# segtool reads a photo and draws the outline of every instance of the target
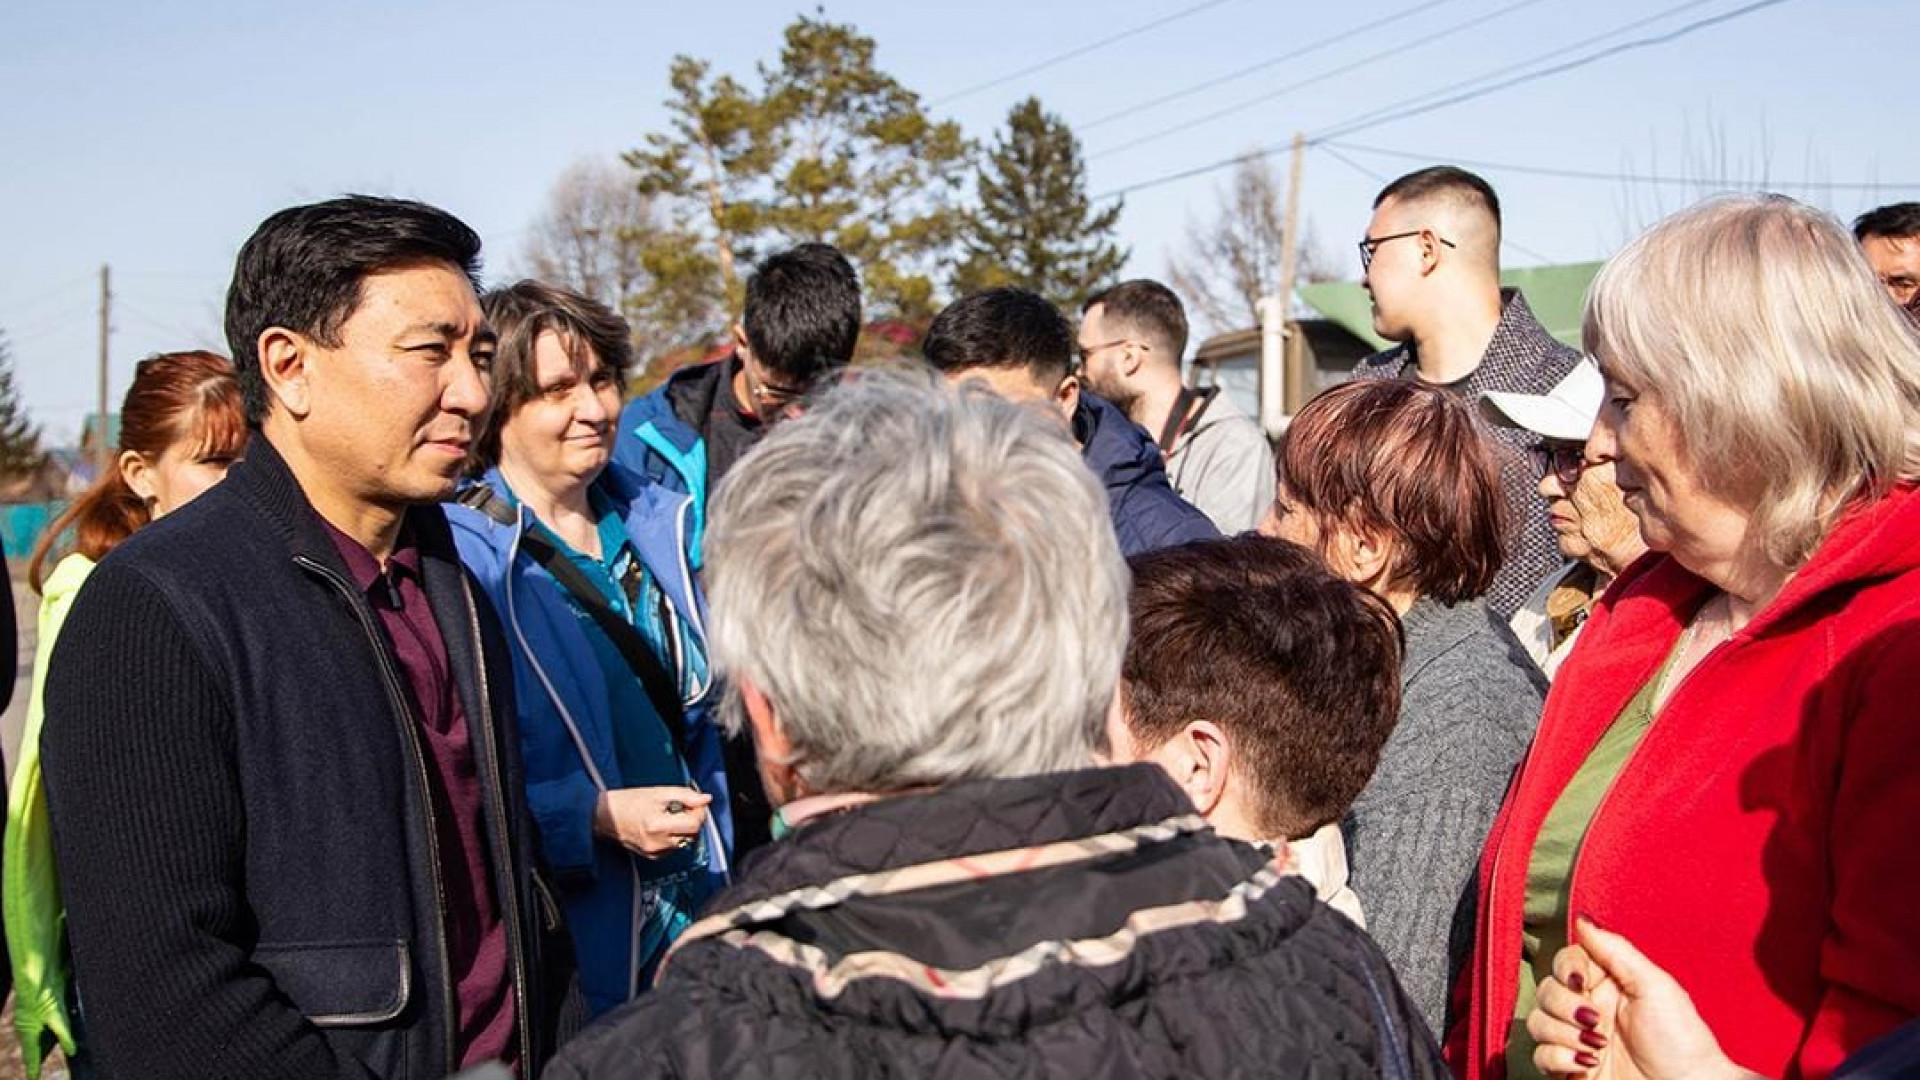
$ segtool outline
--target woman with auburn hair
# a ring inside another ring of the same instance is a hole
[[[1545,682],[1508,627],[1482,600],[1502,563],[1507,526],[1496,448],[1463,400],[1444,390],[1411,380],[1365,380],[1333,388],[1308,403],[1291,423],[1281,460],[1278,498],[1261,531],[1316,549],[1337,574],[1376,593],[1402,617],[1406,641],[1399,719],[1372,777],[1344,821],[1353,886],[1368,914],[1368,926],[1435,1033],[1442,1030],[1450,981],[1466,958],[1473,864],[1511,773],[1530,738],[1543,701]]]
[[[27,718],[9,793],[4,862],[4,921],[16,995],[15,1026],[29,1076],[38,1076],[47,1035],[57,1039],[78,1073],[84,1073],[71,1012],[64,926],[39,757],[39,737],[44,718],[43,690],[48,664],[63,621],[82,584],[101,559],[140,528],[182,506],[218,482],[243,450],[248,433],[232,364],[207,351],[156,354],[140,362],[121,407],[118,459],[47,529],[30,557],[28,582],[42,596]],[[70,546],[48,575],[45,564],[71,533]]]
[[[1618,1028],[1529,1032],[1526,1022],[1578,915],[1624,935],[1692,990],[1699,1012],[1732,1060],[1764,1075],[1826,1076],[1851,1052],[1920,1013],[1920,937],[1913,932],[1913,896],[1920,891],[1920,773],[1914,767],[1920,711],[1920,345],[1839,222],[1782,196],[1739,196],[1709,201],[1665,220],[1615,256],[1592,284],[1583,334],[1607,381],[1607,399],[1586,445],[1590,460],[1608,461],[1654,555],[1623,572],[1593,612],[1579,646],[1558,673],[1541,728],[1485,846],[1467,1018],[1450,1043],[1454,1066],[1467,1080],[1593,1069],[1606,1076]],[[1535,1039],[1566,1034],[1586,1047],[1563,1060],[1536,1056]]]

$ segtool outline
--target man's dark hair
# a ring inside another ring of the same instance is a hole
[[[268,413],[268,395],[257,349],[260,336],[274,326],[297,332],[328,347],[338,347],[340,330],[360,305],[362,280],[373,274],[411,264],[440,262],[463,273],[478,293],[481,239],[472,229],[446,212],[420,202],[354,195],[282,210],[265,219],[241,249],[227,296],[225,327],[249,423],[258,426]]]
[[[1862,241],[1872,236],[1900,239],[1920,236],[1920,202],[1903,202],[1880,207],[1863,213],[1853,222],[1852,229],[1856,241]]]
[[[589,349],[612,374],[617,386],[623,387],[632,364],[632,346],[628,321],[600,302],[564,288],[536,280],[526,280],[489,292],[480,300],[488,322],[499,338],[492,370],[489,412],[475,435],[472,462],[482,469],[498,463],[501,430],[517,411],[540,393],[534,346],[544,332],[553,331],[576,358],[580,349]]]
[[[1188,321],[1181,301],[1167,286],[1149,279],[1135,279],[1112,286],[1093,295],[1082,305],[1083,316],[1096,306],[1103,307],[1103,321],[1124,323],[1157,350],[1165,350],[1163,358],[1178,367],[1184,354],[1189,332]]]
[[[851,362],[859,336],[862,318],[859,280],[851,264],[839,250],[825,243],[805,243],[762,260],[747,281],[742,323],[749,345],[759,362],[789,385],[806,386]]]
[[[1122,689],[1129,730],[1140,745],[1157,748],[1181,733],[1190,720],[1208,719],[1222,727],[1238,763],[1233,779],[1248,792],[1247,808],[1264,837],[1297,839],[1344,815],[1370,779],[1399,715],[1402,647],[1400,623],[1390,608],[1367,590],[1335,577],[1311,552],[1285,541],[1251,534],[1152,551],[1132,558],[1131,635],[1124,659]]]
[[[1072,326],[1051,302],[1031,291],[1005,285],[970,294],[949,305],[935,317],[925,337],[922,351],[926,360],[944,374],[986,367],[1002,368],[1026,367],[1037,381],[1050,385],[1064,379],[1074,368],[1075,335]]]
[[[1390,199],[1406,202],[1420,201],[1435,196],[1445,196],[1477,206],[1492,216],[1497,232],[1501,225],[1501,210],[1498,196],[1488,182],[1474,173],[1452,166],[1433,166],[1407,174],[1391,182],[1379,192],[1372,205],[1376,210]]]

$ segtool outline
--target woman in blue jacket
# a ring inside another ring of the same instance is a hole
[[[480,478],[449,512],[462,557],[487,593],[512,643],[516,703],[530,807],[540,830],[546,864],[555,874],[578,955],[582,988],[594,1016],[630,999],[646,987],[661,954],[726,876],[730,835],[720,738],[711,718],[702,600],[685,555],[689,500],[610,463],[621,386],[631,356],[626,322],[594,300],[528,280],[487,295],[482,303],[499,339],[488,417],[474,444]]]

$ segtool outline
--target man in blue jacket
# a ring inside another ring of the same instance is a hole
[[[748,278],[742,319],[732,327],[733,350],[721,359],[678,371],[656,390],[630,403],[621,414],[613,459],[625,468],[694,498],[687,552],[698,570],[706,507],[713,487],[769,426],[795,411],[810,390],[851,361],[863,318],[858,277],[844,255],[830,245],[809,242],[766,258]]]
[[[1168,482],[1159,450],[1148,435],[1115,406],[1082,388],[1075,364],[1075,330],[1050,302],[1030,291],[1002,286],[971,294],[946,307],[934,320],[923,343],[924,357],[952,383],[979,382],[1007,399],[1055,410],[1070,427],[1085,462],[1100,478],[1108,495],[1109,513],[1124,556],[1220,535],[1216,527],[1199,511],[1176,494]]]

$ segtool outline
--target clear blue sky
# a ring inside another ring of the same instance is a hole
[[[111,350],[115,402],[137,358],[164,347],[221,346],[220,305],[235,250],[261,218],[281,206],[353,190],[411,196],[444,205],[483,233],[493,274],[510,273],[550,183],[576,157],[617,154],[662,124],[667,63],[683,52],[744,76],[777,51],[780,30],[803,8],[775,3],[417,2],[88,4],[17,0],[0,11],[0,312],[28,404],[54,441],[72,439],[92,401],[98,266],[112,263],[117,304]],[[1848,182],[1920,182],[1910,51],[1920,36],[1920,5],[1904,0],[1792,0],[1672,42],[1351,136],[1349,141],[1421,156],[1584,170]],[[1308,56],[1082,131],[1094,191],[1105,191],[1272,144],[1549,52],[1678,6],[1683,0],[1442,0],[1416,15]],[[1341,4],[1228,0],[1130,39],[936,107],[982,139],[1026,93],[1079,125],[1413,6],[1411,0],[1364,0]],[[858,1],[824,9],[877,39],[880,65],[931,102],[1106,36],[1198,6],[1200,0],[977,1],[967,7]],[[1682,187],[1535,176],[1485,168],[1506,202],[1511,263],[1603,258],[1640,224],[1701,194]],[[1135,274],[1160,275],[1189,217],[1210,213],[1224,172],[1134,193],[1121,223]],[[1319,150],[1308,154],[1302,204],[1321,245],[1357,274],[1352,249],[1379,181]],[[1793,191],[1846,217],[1877,203],[1920,197],[1920,187],[1858,190]],[[1746,0],[1704,0],[1629,37],[1640,37],[1743,6]],[[1350,153],[1356,163],[1389,178],[1422,162]],[[1202,115],[1311,80],[1312,84],[1206,123]],[[1172,127],[1177,133],[1122,152],[1101,151]],[[1519,4],[1512,12],[1451,36],[1447,28]]]

